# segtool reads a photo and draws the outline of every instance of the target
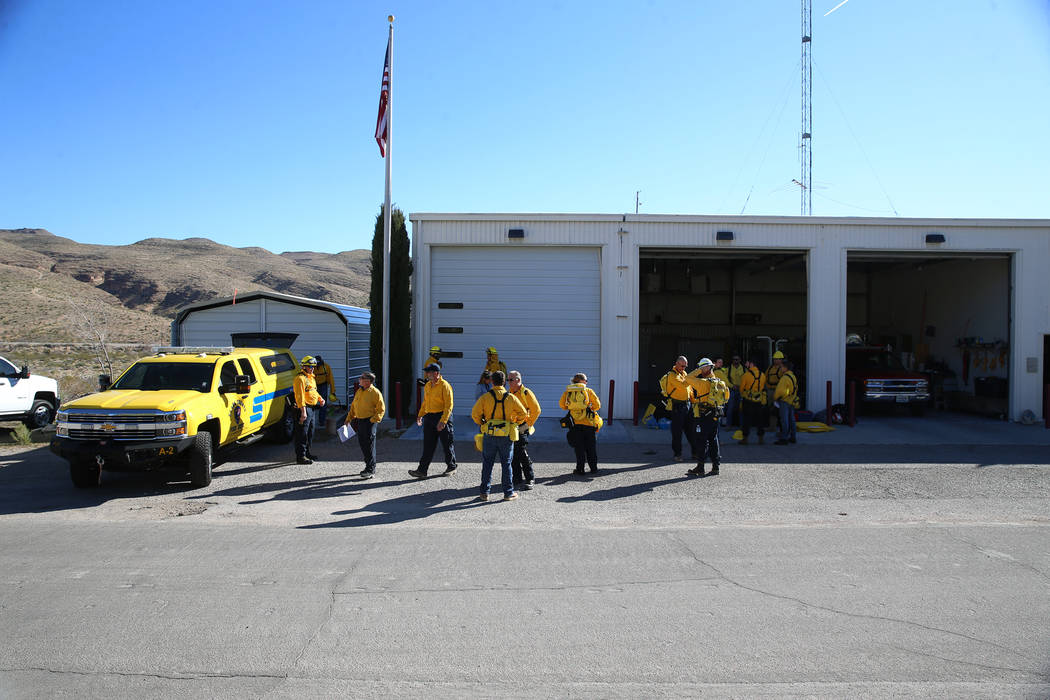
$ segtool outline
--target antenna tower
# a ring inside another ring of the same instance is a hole
[[[811,178],[812,166],[812,146],[811,142],[812,120],[812,107],[811,22],[811,0],[801,0],[801,109],[801,215],[807,216],[812,214]]]

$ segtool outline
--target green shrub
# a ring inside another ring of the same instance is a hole
[[[19,424],[12,432],[12,436],[16,444],[23,445],[28,445],[32,444],[32,439],[31,432],[28,427],[23,424]]]

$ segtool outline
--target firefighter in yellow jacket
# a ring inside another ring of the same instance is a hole
[[[756,362],[749,358],[746,364],[745,371],[740,382],[740,390],[742,421],[742,438],[739,444],[748,444],[751,427],[756,427],[759,445],[764,443],[764,434],[769,421],[767,414],[766,375],[759,368]]]
[[[454,446],[454,436],[452,420],[453,400],[453,391],[451,385],[441,377],[441,367],[436,364],[430,364],[423,368],[427,379],[418,413],[417,424],[423,427],[423,451],[417,469],[408,471],[410,475],[418,479],[426,478],[438,441],[442,444],[446,466],[445,476],[452,476],[458,468]]]
[[[358,383],[359,387],[355,393],[345,421],[355,430],[366,468],[358,475],[365,479],[374,477],[377,463],[375,443],[378,425],[385,414],[385,403],[381,392],[374,386],[375,374],[368,371],[362,373]]]
[[[584,474],[584,463],[586,462],[592,475],[598,473],[596,445],[596,435],[603,422],[598,412],[601,406],[600,400],[594,391],[587,387],[587,376],[583,373],[578,373],[573,376],[572,381],[566,388],[559,400],[560,407],[568,412],[573,421],[573,426],[569,430],[568,438],[575,451],[576,457],[576,466],[574,473],[578,475]]]
[[[322,355],[316,355],[315,358],[317,364],[314,371],[314,377],[319,395],[324,398],[325,402],[330,401],[333,378],[333,374],[331,366],[323,360]],[[317,423],[318,430],[326,428],[327,409],[327,404],[320,407],[318,412]]]
[[[782,445],[796,442],[796,423],[794,413],[800,405],[798,381],[792,370],[792,363],[785,359],[782,366],[786,369],[781,375],[775,389],[774,398],[774,405],[779,413],[780,421],[780,426],[775,444]]]
[[[483,436],[482,463],[482,473],[479,500],[487,502],[489,493],[494,462],[498,455],[501,462],[502,483],[505,501],[516,500],[518,496],[514,489],[511,464],[514,450],[514,443],[518,436],[518,425],[527,422],[529,415],[527,410],[516,397],[505,389],[505,374],[501,371],[497,370],[492,373],[492,388],[477,399],[472,409],[471,416],[475,423],[479,425]]]
[[[487,361],[483,371],[488,371],[491,373],[497,371],[502,371],[506,377],[508,371],[506,365],[500,360],[496,347],[486,347]]]
[[[742,364],[740,355],[734,354],[731,359],[731,362],[727,369],[728,379],[728,383],[730,390],[730,398],[726,410],[727,424],[732,426],[741,425],[741,382],[746,369],[745,365]]]
[[[298,414],[297,419],[294,423],[294,442],[297,460],[297,464],[311,464],[317,457],[310,452],[316,424],[316,410],[325,404],[325,399],[318,393],[316,384],[313,375],[317,362],[312,356],[306,355],[300,361],[301,369],[293,381],[293,394]]]
[[[528,414],[526,422],[519,427],[519,435],[518,440],[514,445],[512,464],[513,477],[515,485],[521,490],[531,490],[535,482],[533,464],[531,457],[528,452],[529,435],[541,412],[540,404],[534,392],[523,385],[521,372],[511,370],[508,375],[507,384],[508,391],[523,404]]]
[[[692,455],[695,459],[696,451],[691,410],[692,406],[693,390],[687,381],[686,367],[689,361],[683,356],[679,356],[672,367],[659,381],[660,392],[671,421],[671,444],[674,461],[682,461],[682,436],[684,431]]]
[[[695,468],[688,471],[689,475],[705,477],[705,461],[710,458],[712,468],[710,475],[719,475],[720,455],[718,437],[719,419],[722,413],[722,408],[729,397],[729,389],[725,382],[713,374],[714,362],[707,357],[700,359],[696,372],[688,375],[688,382],[694,391],[694,415],[697,444],[697,464]]]

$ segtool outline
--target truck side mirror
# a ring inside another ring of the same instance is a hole
[[[20,372],[17,376],[21,379],[28,379],[31,375],[29,370],[28,365],[22,365]]]
[[[247,375],[235,375],[233,384],[227,384],[220,386],[219,391],[221,393],[227,393],[246,394],[250,393],[251,378]]]
[[[108,390],[112,384],[111,376],[107,374],[98,374],[99,391],[103,392]]]

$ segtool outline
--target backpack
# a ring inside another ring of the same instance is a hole
[[[589,412],[590,410],[587,395],[585,390],[573,390],[569,395],[567,401],[568,411],[580,411]]]
[[[510,393],[505,391],[502,398],[497,398],[495,390],[489,390],[487,393],[493,397],[493,410],[492,415],[488,417],[482,427],[483,433],[490,436],[497,437],[509,437],[513,442],[518,439],[518,428],[517,424],[507,419],[505,403]],[[496,417],[497,405],[502,412],[502,418],[497,420]]]

